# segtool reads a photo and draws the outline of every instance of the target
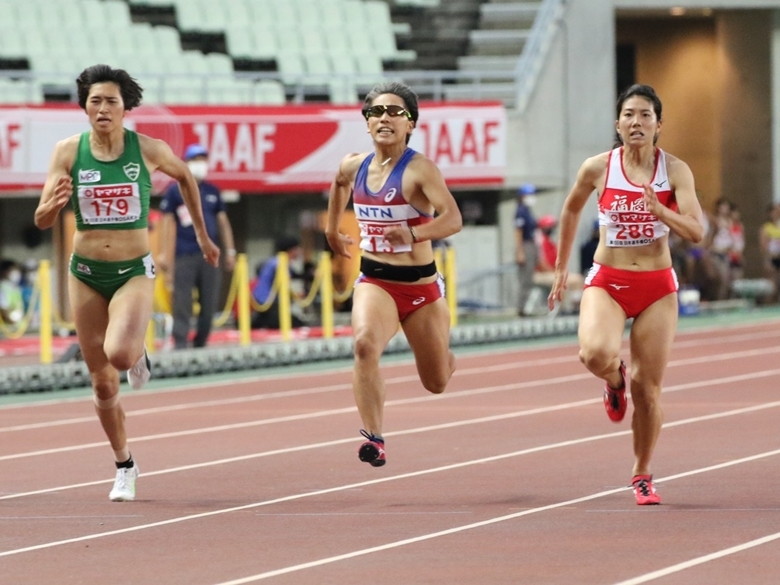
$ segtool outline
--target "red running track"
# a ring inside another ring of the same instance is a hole
[[[611,424],[601,406],[601,383],[583,370],[572,342],[550,342],[523,349],[506,346],[461,352],[451,385],[442,396],[426,395],[408,358],[382,362],[388,391],[385,426],[389,464],[375,469],[357,460],[359,419],[353,404],[348,363],[219,381],[161,381],[136,394],[123,390],[132,452],[141,469],[137,502],[112,504],[107,497],[113,478],[111,455],[85,392],[80,397],[0,406],[0,583],[219,585],[264,582],[291,584],[667,584],[777,584],[780,580],[780,512],[775,485],[780,484],[780,435],[779,430],[780,320],[766,319],[759,323],[678,332],[663,397],[666,424],[656,451],[653,469],[663,505],[637,507],[628,486],[633,461],[629,420]]]

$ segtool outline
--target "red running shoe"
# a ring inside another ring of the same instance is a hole
[[[655,505],[660,504],[661,500],[660,496],[656,492],[652,480],[652,475],[637,475],[632,478],[632,485],[637,505]]]
[[[368,440],[359,447],[358,455],[361,461],[366,462],[375,467],[383,466],[386,463],[385,454],[384,440],[361,429],[360,433]]]
[[[623,380],[621,388],[617,389],[610,388],[609,384],[605,384],[604,399],[604,404],[608,417],[614,422],[619,422],[623,420],[627,409],[626,384],[626,364],[621,360],[619,370]]]

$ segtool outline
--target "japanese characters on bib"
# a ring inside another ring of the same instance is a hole
[[[360,249],[375,253],[394,253],[411,252],[412,244],[393,246],[384,237],[384,230],[389,227],[396,226],[404,227],[415,226],[431,221],[432,217],[419,211],[405,201],[401,191],[403,171],[417,151],[407,148],[390,174],[382,188],[376,192],[370,191],[366,185],[369,164],[374,157],[373,152],[364,160],[356,175],[353,196],[353,205],[361,236]]]
[[[79,186],[77,190],[79,207],[81,214],[82,221],[88,225],[111,223],[131,223],[141,218],[141,202],[139,189],[137,183],[125,183],[123,184],[116,184],[89,186]]]
[[[607,173],[604,190],[598,200],[599,226],[606,226],[606,245],[610,247],[630,247],[647,245],[669,233],[669,227],[658,219],[655,215],[647,211],[644,203],[642,186],[633,183],[627,178],[623,168],[622,147],[613,150],[610,154],[607,167]],[[677,209],[676,200],[668,179],[665,154],[661,149],[656,149],[655,171],[651,184],[661,204],[673,210]]]

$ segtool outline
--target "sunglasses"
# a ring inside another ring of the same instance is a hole
[[[398,105],[375,105],[367,108],[364,113],[366,119],[373,117],[380,118],[385,112],[390,117],[394,117],[405,116],[411,120],[412,116],[406,109]]]

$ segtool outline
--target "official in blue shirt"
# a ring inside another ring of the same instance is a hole
[[[157,264],[165,273],[166,285],[173,288],[173,334],[175,349],[187,348],[191,324],[193,304],[192,291],[197,289],[200,308],[193,347],[205,347],[211,330],[213,317],[217,307],[221,283],[220,268],[209,265],[205,260],[198,244],[192,222],[177,184],[173,183],[166,190],[159,209],[163,212],[162,231],[162,254]],[[208,171],[208,152],[202,145],[194,144],[187,147],[184,158],[198,184],[205,223],[209,237],[215,242],[219,241],[224,251],[224,267],[229,273],[234,269],[236,252],[232,230],[219,189],[214,185],[205,181]]]

